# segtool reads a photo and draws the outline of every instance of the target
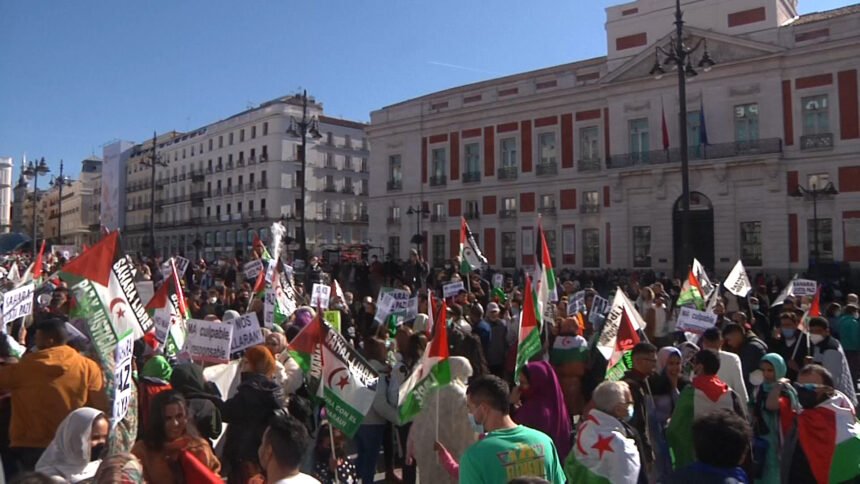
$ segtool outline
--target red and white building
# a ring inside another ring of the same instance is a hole
[[[427,209],[420,222],[425,257],[437,263],[458,253],[460,215],[465,215],[492,267],[509,269],[531,264],[537,215],[541,214],[556,266],[574,268],[648,268],[666,272],[687,262],[677,260],[680,232],[675,211],[681,194],[677,74],[670,72],[659,80],[650,75],[657,46],[666,46],[674,30],[674,0],[641,0],[607,8],[607,56],[546,68],[437,92],[380,109],[371,114],[370,238],[396,257],[405,258],[417,229],[417,215],[406,215],[410,207]],[[813,201],[795,196],[798,186],[822,188],[830,181],[840,193],[816,200],[819,252],[822,262],[860,263],[860,110],[858,103],[858,71],[860,60],[860,5],[800,16],[796,15],[796,0],[682,0],[689,45],[704,40],[716,67],[687,80],[690,180],[696,253],[706,266],[725,274],[740,257],[751,271],[786,272],[806,269],[812,256],[815,225]],[[663,150],[663,111],[669,138],[669,150]]]

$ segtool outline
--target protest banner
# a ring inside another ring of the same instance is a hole
[[[115,357],[114,380],[115,386],[112,417],[111,421],[113,426],[124,419],[127,414],[132,392],[132,363],[134,342],[133,337],[133,333],[130,329],[126,334],[119,339],[115,352]]]
[[[230,321],[233,327],[231,340],[230,353],[233,354],[244,350],[252,346],[263,344],[264,340],[256,314],[257,313],[251,312],[234,319]]]
[[[313,287],[311,301],[310,303],[313,308],[318,308],[327,309],[330,298],[331,287],[326,285],[318,284],[314,284]]]
[[[188,332],[184,351],[188,352],[193,360],[210,363],[225,363],[229,360],[232,339],[233,325],[217,322],[192,319],[187,321]]]
[[[745,268],[741,260],[738,260],[736,264],[724,282],[723,285],[728,291],[737,296],[742,297],[746,297],[752,287]]]
[[[504,275],[500,273],[498,273],[493,275],[492,283],[494,288],[502,287],[503,285],[504,279]]]
[[[803,279],[794,279],[793,284],[792,295],[797,296],[812,296],[816,294],[817,288],[817,282],[813,280]]]
[[[340,311],[333,310],[331,311],[325,311],[323,314],[324,319],[333,329],[339,333],[341,332],[341,315]]]
[[[384,287],[380,289],[377,299],[377,312],[374,319],[379,322],[384,322],[387,317],[392,313],[405,320],[407,319],[409,305],[410,293],[406,290]],[[385,312],[380,311],[380,307],[384,309],[388,307],[385,296],[388,296],[394,301],[390,303],[390,307]]]
[[[34,284],[30,283],[11,290],[3,294],[3,319],[4,325],[22,317],[28,316],[32,314],[33,306]]]
[[[676,326],[676,330],[697,334],[702,334],[706,330],[715,326],[717,319],[717,315],[711,312],[699,311],[689,307],[681,307],[679,313]]]
[[[256,280],[260,273],[263,269],[263,262],[259,259],[255,259],[244,264],[243,269],[245,279],[251,281]]]
[[[448,298],[457,296],[460,291],[465,289],[464,285],[462,281],[456,281],[443,285],[443,298],[447,299]]]
[[[609,309],[610,305],[608,300],[598,295],[595,295],[593,301],[591,311],[589,312],[589,316],[588,320],[591,324],[595,325],[600,323],[604,318]]]

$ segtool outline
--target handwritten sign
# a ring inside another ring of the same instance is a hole
[[[311,301],[311,306],[315,308],[320,308],[327,309],[330,298],[331,287],[326,285],[318,284],[314,284],[313,287]]]
[[[817,285],[816,281],[812,280],[804,279],[797,279],[793,281],[793,287],[792,294],[795,296],[811,296],[815,294],[817,290]]]
[[[323,314],[324,320],[330,324],[338,333],[341,333],[341,315],[340,311],[334,310],[332,311],[325,311]]]
[[[34,284],[31,283],[11,290],[3,294],[3,323],[7,324],[19,318],[32,315],[33,306]]]
[[[132,392],[132,364],[134,340],[132,331],[128,331],[123,337],[119,339],[115,352],[115,363],[114,376],[115,390],[112,417],[112,421],[114,425],[120,422],[127,414]]]
[[[461,290],[465,290],[464,285],[462,281],[458,281],[443,285],[443,298],[455,297]]]
[[[681,307],[677,321],[676,330],[697,334],[701,334],[708,329],[716,325],[717,315],[710,312],[700,311],[687,307]]]
[[[591,324],[599,324],[604,318],[604,317],[609,310],[610,305],[608,300],[598,295],[595,295],[592,303],[592,307],[588,319]]]
[[[244,264],[243,269],[245,280],[255,280],[263,270],[263,262],[259,259],[255,259]]]
[[[504,278],[504,274],[498,273],[493,275],[492,283],[494,288],[501,287],[503,286]]]
[[[263,344],[264,340],[256,314],[257,313],[251,312],[234,319],[230,321],[233,327],[230,354],[242,351],[252,346]]]
[[[585,313],[586,309],[585,300],[585,291],[579,291],[574,293],[572,298],[569,303],[567,309],[567,316],[573,316],[578,313]]]
[[[187,321],[188,330],[185,347],[185,351],[189,353],[193,360],[212,363],[228,363],[232,341],[233,325],[202,320],[191,319]]]

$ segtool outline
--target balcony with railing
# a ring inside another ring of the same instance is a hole
[[[257,182],[257,189],[267,189],[268,187],[267,181],[266,180],[262,180]]]
[[[600,158],[587,158],[578,160],[577,165],[577,170],[580,172],[592,172],[600,170],[602,164]]]
[[[550,176],[558,174],[558,163],[554,160],[549,161],[539,162],[536,166],[536,176]]]
[[[819,134],[802,135],[800,138],[800,149],[805,151],[808,150],[829,150],[833,148],[834,144],[834,138],[832,133],[817,133]]]
[[[518,168],[515,166],[503,166],[497,169],[497,178],[500,180],[513,180],[517,179],[518,175]]]
[[[552,216],[556,215],[557,211],[557,207],[554,205],[550,205],[552,206],[546,206],[540,207],[539,206],[538,211],[541,215]]]
[[[499,218],[506,219],[508,219],[516,217],[517,210],[513,209],[504,209],[499,211]]]
[[[388,180],[386,185],[387,189],[389,192],[402,190],[402,180]]]
[[[471,172],[464,172],[462,175],[462,179],[463,183],[476,183],[481,181],[481,175],[480,171],[473,171]]]
[[[434,213],[430,215],[430,221],[433,222],[442,222],[446,220],[446,215],[442,214]]]
[[[401,218],[399,217],[395,217],[389,216],[387,219],[387,224],[390,225],[400,225],[401,223]]]
[[[692,146],[688,148],[688,157],[689,161],[704,160],[712,160],[737,157],[751,157],[770,154],[778,154],[783,152],[782,141],[779,137],[765,139]],[[607,168],[611,169],[664,164],[669,163],[679,163],[681,159],[680,149],[672,148],[668,150],[659,150],[612,155],[607,161]]]
[[[351,195],[355,194],[353,186],[349,185],[341,188],[341,193]]]
[[[480,216],[479,212],[475,211],[465,211],[463,215],[466,220],[477,220],[481,217]]]
[[[332,193],[336,193],[337,192],[337,188],[332,184],[328,185],[325,185],[323,189],[324,192]]]
[[[447,177],[444,175],[438,175],[430,177],[429,183],[431,187],[434,186],[445,186],[447,181]]]

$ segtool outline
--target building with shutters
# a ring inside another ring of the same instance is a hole
[[[445,90],[382,108],[371,114],[370,232],[372,241],[400,259],[407,256],[420,222],[421,249],[430,262],[440,263],[458,253],[460,217],[464,215],[490,263],[495,268],[512,269],[533,264],[535,230],[540,214],[556,267],[576,269],[621,268],[671,272],[689,262],[677,260],[680,232],[677,211],[681,189],[678,141],[679,109],[677,73],[670,72],[659,80],[651,75],[656,46],[666,46],[674,30],[674,0],[640,0],[606,8],[607,55]],[[692,221],[696,254],[707,268],[726,274],[739,258],[751,271],[784,274],[806,268],[817,251],[822,264],[860,264],[860,128],[858,121],[858,72],[860,57],[860,5],[798,16],[796,0],[683,0],[689,45],[701,42],[718,65],[687,80],[687,106]],[[821,196],[815,201],[798,196],[798,187],[821,188],[831,182],[839,194]],[[669,147],[663,146],[663,116]]]

